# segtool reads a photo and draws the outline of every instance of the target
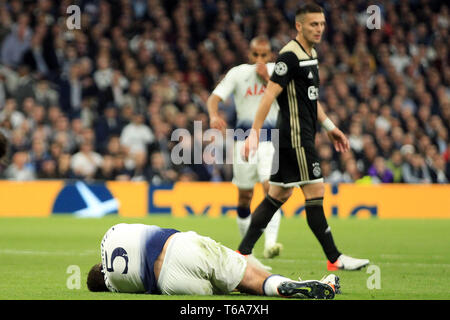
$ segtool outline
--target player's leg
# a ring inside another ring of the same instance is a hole
[[[323,182],[316,183],[304,184],[301,188],[305,197],[305,204],[306,218],[308,225],[318,240],[329,261],[335,262],[340,255],[341,254],[335,245],[331,231],[326,219],[323,208],[324,186]]]
[[[320,182],[318,183],[307,184],[302,186],[302,190],[306,199],[305,204],[306,218],[309,226],[321,245],[328,260],[327,265],[328,270],[332,271],[340,269],[347,270],[356,270],[360,269],[368,264],[370,260],[353,258],[349,256],[341,254],[335,245],[331,230],[328,224],[325,216],[323,207],[324,189],[324,184]]]
[[[264,232],[265,238],[264,246],[264,250],[263,254],[265,258],[272,258],[279,255],[282,249],[282,244],[277,242],[278,236],[281,220],[281,209],[278,209],[273,216],[266,227]],[[269,185],[268,181],[264,181],[263,186],[265,195],[268,195]]]
[[[249,226],[251,218],[251,214],[250,205],[253,195],[253,189],[246,189],[238,188],[238,197],[237,218],[237,223],[239,231],[242,239],[245,235]]]
[[[292,187],[287,188],[274,185],[270,185],[268,193],[264,199],[255,210],[252,214],[251,222],[249,228],[238,249],[241,254],[246,255],[251,254],[255,244],[262,234],[267,225],[275,213],[290,196],[292,193]]]
[[[279,255],[282,248],[282,244],[278,243],[277,244],[278,232],[281,220],[281,213],[279,209],[273,216],[266,228],[264,232],[265,236],[265,241],[264,250],[263,254],[265,258],[272,258]],[[242,239],[245,235],[249,227],[251,220],[251,215],[250,206],[253,195],[253,189],[248,190],[246,189],[238,189],[238,194],[239,196],[238,201],[237,216],[236,218],[239,231]],[[265,194],[267,194],[268,190],[268,182],[263,183]],[[266,268],[268,266],[263,266]]]
[[[295,281],[283,276],[275,274],[271,274],[254,266],[250,263],[248,263],[243,277],[237,288],[241,292],[257,295],[310,298],[323,299],[333,299],[335,295],[335,290],[340,288],[339,282],[339,278],[333,275],[329,275],[320,281],[315,280],[301,281]]]
[[[167,247],[159,276],[157,280],[158,286],[162,293],[170,295],[179,294],[209,295],[214,294],[227,294],[236,289],[242,292],[258,295],[283,296],[295,296],[303,294],[310,298],[328,299],[334,297],[333,277],[328,276],[326,281],[295,281],[279,275],[273,275],[255,265],[243,256],[208,237],[201,236],[192,231],[176,233],[171,239]]]
[[[245,238],[244,237],[248,230],[251,220],[250,204],[252,199],[253,193],[253,189],[248,190],[246,189],[239,189],[239,195],[237,213],[237,223],[241,238]],[[248,257],[256,264],[262,269],[269,270],[273,269],[269,266],[265,265],[256,258],[257,257],[251,256],[253,257]],[[271,249],[273,250],[277,248]]]
[[[275,150],[273,143],[270,141],[263,141],[259,143],[257,154],[258,160],[257,167],[259,180],[262,184],[264,190],[264,194],[267,195],[269,188],[269,180],[273,169],[272,164],[274,158]],[[265,237],[263,254],[265,258],[272,258],[280,254],[282,247],[281,243],[277,243],[278,235],[281,219],[281,211],[279,208],[275,213],[265,229],[264,233]]]
[[[250,223],[251,217],[250,205],[253,195],[253,189],[256,182],[258,182],[257,167],[255,163],[255,159],[251,159],[247,162],[240,157],[240,150],[243,144],[243,141],[235,141],[234,145],[233,164],[233,177],[232,182],[238,189],[237,223],[241,237],[244,236]]]
[[[213,286],[209,280],[211,263],[208,258],[208,252],[205,246],[201,246],[201,237],[194,232],[179,232],[172,236],[166,250],[162,265],[159,273],[157,276],[157,285],[162,294],[167,295],[213,295]]]

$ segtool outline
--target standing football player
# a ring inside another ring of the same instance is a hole
[[[250,43],[250,48],[248,56],[250,64],[241,64],[229,70],[223,80],[219,83],[210,96],[207,103],[210,120],[210,127],[224,131],[228,125],[218,112],[219,102],[224,101],[233,93],[236,109],[237,119],[236,128],[245,131],[251,128],[260,101],[266,88],[267,83],[274,68],[274,63],[270,61],[272,57],[270,42],[267,37],[260,36],[253,39]],[[242,237],[246,234],[251,218],[250,206],[253,195],[253,190],[256,183],[262,183],[265,193],[267,194],[274,148],[270,139],[270,130],[275,128],[278,112],[278,106],[276,100],[271,104],[268,115],[263,124],[262,128],[267,130],[258,148],[253,157],[244,162],[240,155],[240,151],[244,143],[244,137],[240,141],[235,138],[233,162],[233,178],[232,183],[236,185],[238,189],[237,224]],[[265,258],[272,258],[280,254],[282,246],[277,240],[281,217],[280,211],[278,209],[265,229],[265,242],[263,254]]]
[[[325,28],[325,16],[321,7],[311,2],[302,6],[296,13],[295,22],[297,33],[296,38],[287,43],[281,50],[275,65],[274,71],[259,105],[250,136],[246,139],[242,153],[244,158],[248,158],[258,145],[258,134],[261,129],[274,101],[277,100],[280,108],[277,126],[280,131],[280,147],[276,149],[279,161],[277,172],[271,175],[268,194],[253,213],[250,226],[238,249],[241,254],[250,254],[263,229],[275,213],[291,195],[294,187],[300,187],[305,197],[306,221],[321,245],[327,259],[327,270],[356,270],[368,265],[369,259],[358,259],[342,254],[335,245],[330,227],[328,225],[323,208],[324,184],[319,159],[315,147],[316,124],[321,122],[337,152],[345,152],[349,150],[349,140],[332,122],[327,116],[318,100],[319,76],[318,58],[314,46],[320,42]]]

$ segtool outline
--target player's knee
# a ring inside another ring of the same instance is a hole
[[[312,199],[324,197],[325,188],[323,183],[318,183],[314,184],[309,184],[302,187],[303,192],[305,197],[305,199]]]
[[[250,205],[253,195],[253,191],[251,190],[239,190],[238,206],[241,207],[250,207]]]
[[[275,199],[282,203],[284,203],[289,199],[292,194],[292,188],[275,189],[271,188],[270,187],[268,194],[271,198]]]

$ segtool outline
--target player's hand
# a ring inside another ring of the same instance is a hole
[[[249,136],[246,139],[244,145],[241,150],[241,157],[246,161],[248,161],[250,157],[252,157],[255,153],[258,147],[259,141],[259,137],[257,133],[257,130],[252,129]]]
[[[221,131],[225,131],[227,127],[227,125],[223,118],[222,118],[219,116],[212,116],[210,119],[210,127]]]
[[[337,128],[335,128],[332,130],[327,132],[328,135],[334,146],[336,151],[341,152],[346,152],[350,150],[350,144],[348,139],[344,134],[342,131]]]
[[[262,63],[256,63],[256,72],[259,77],[267,83],[270,78],[267,68],[266,64]]]

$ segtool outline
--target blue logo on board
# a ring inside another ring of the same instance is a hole
[[[118,200],[114,198],[110,191],[106,188],[104,184],[99,183],[95,184],[87,184],[81,181],[78,181],[74,183],[69,183],[61,190],[56,199],[53,208],[52,213],[71,213],[78,217],[102,217],[108,214],[118,214],[119,204]]]

